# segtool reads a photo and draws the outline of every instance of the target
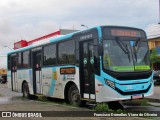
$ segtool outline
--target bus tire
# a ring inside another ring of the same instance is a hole
[[[75,85],[71,85],[68,91],[68,99],[70,104],[78,106],[85,106],[86,102],[87,101],[80,100],[80,95],[79,91]]]
[[[29,88],[27,83],[25,82],[23,85],[23,97],[25,98],[29,98],[30,94],[29,93]]]

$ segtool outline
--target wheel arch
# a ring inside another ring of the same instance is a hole
[[[68,101],[68,93],[69,89],[72,85],[76,86],[78,90],[79,90],[77,86],[73,81],[69,81],[65,86],[64,91],[64,99]]]
[[[28,83],[27,82],[26,80],[23,80],[21,87],[21,91],[23,94],[23,87],[24,83]]]

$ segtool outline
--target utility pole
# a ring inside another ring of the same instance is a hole
[[[160,0],[159,1],[159,20],[158,24],[160,24]]]

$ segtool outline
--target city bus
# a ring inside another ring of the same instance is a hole
[[[143,98],[149,96],[153,94],[153,82],[152,78],[153,76],[150,61],[150,56],[147,38],[146,34],[143,30],[136,28],[120,26],[99,26],[81,31],[76,32],[54,38],[47,41],[41,42],[36,43],[23,48],[18,49],[8,53],[8,72],[7,76],[8,82],[8,87],[13,91],[22,92],[24,97],[28,97],[31,95],[43,95],[47,97],[63,99],[67,101],[72,104],[83,105],[88,101],[91,101],[99,103],[102,102],[110,102],[137,99]]]

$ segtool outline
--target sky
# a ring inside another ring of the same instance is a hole
[[[80,26],[83,24],[89,27],[93,27],[99,25],[114,25],[134,27],[140,28],[146,31],[148,36],[153,36],[157,35],[160,30],[159,24],[158,26],[159,18],[159,0],[0,0],[0,59],[0,68],[6,68],[6,56],[5,58],[6,53],[10,51],[11,48],[13,48],[14,42],[20,41],[21,39],[28,40],[34,39],[39,37],[53,32],[59,30],[59,28],[64,29],[71,29],[82,30],[87,28]],[[9,48],[3,47],[8,46]]]

